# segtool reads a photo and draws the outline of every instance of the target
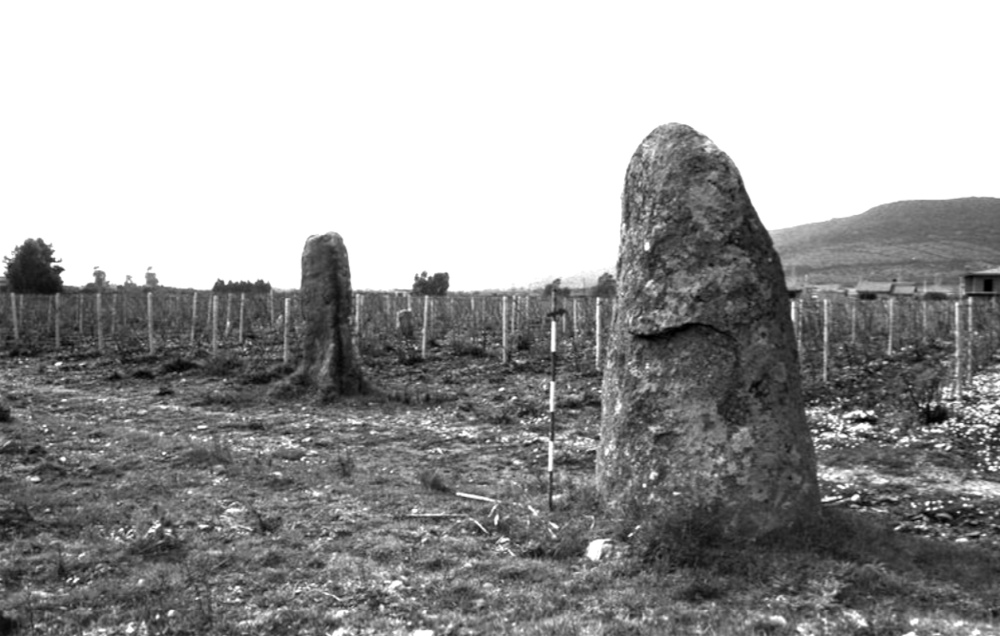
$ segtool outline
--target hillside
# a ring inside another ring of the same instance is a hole
[[[861,280],[886,281],[894,279],[952,285],[965,272],[1000,266],[1000,198],[972,197],[948,200],[923,200],[903,201],[877,206],[861,214],[772,231],[771,235],[787,274],[801,279],[807,276],[811,283],[835,283],[854,285]],[[561,275],[563,286],[576,288],[593,286],[602,272],[615,272],[615,261],[610,261],[603,268]],[[551,275],[528,284],[529,289],[541,288],[559,275]]]
[[[878,206],[858,215],[773,231],[772,237],[787,272],[798,277],[808,276],[811,282],[853,284],[862,279],[875,280],[905,279],[918,282],[926,280],[950,283],[966,271],[1000,266],[1000,198],[962,198],[962,199],[902,201]]]

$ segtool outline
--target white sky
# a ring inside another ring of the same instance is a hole
[[[348,246],[355,289],[407,288],[420,270],[450,272],[453,290],[505,287],[606,266],[617,259],[621,188],[630,156],[653,127],[673,121],[692,125],[734,158],[765,227],[775,229],[862,213],[872,206],[902,199],[997,195],[1000,118],[996,29],[1000,6],[990,2],[560,2],[434,2],[76,1],[3,0],[0,11],[0,253],[7,255],[28,237],[52,243],[69,285],[86,284],[99,264],[114,284],[153,268],[163,285],[208,288],[217,279],[266,279],[279,288],[298,287],[301,249],[308,235],[337,230]]]

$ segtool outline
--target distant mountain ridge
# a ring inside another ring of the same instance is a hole
[[[958,199],[901,201],[877,206],[859,215],[772,231],[771,235],[787,275],[817,283],[855,284],[861,280],[902,280],[953,283],[964,272],[1000,266],[1000,198],[971,197]]]
[[[876,281],[906,280],[912,282],[954,284],[963,273],[1000,266],[1000,198],[984,197],[968,197],[948,200],[907,200],[880,205],[858,215],[802,225],[770,232],[788,277],[819,284],[834,283],[852,286],[863,280]],[[602,272],[616,273],[613,261],[604,268],[564,275],[561,279],[564,287],[593,286]],[[554,277],[533,283],[528,287],[540,287],[551,281]]]

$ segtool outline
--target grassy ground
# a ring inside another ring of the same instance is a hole
[[[508,368],[470,348],[436,351],[426,363],[391,348],[366,356],[368,376],[384,391],[378,396],[326,405],[267,398],[274,369],[231,356],[215,360],[185,352],[154,359],[109,360],[71,353],[0,360],[0,386],[12,405],[12,419],[0,425],[0,630],[29,634],[599,634],[603,635],[684,634],[1000,634],[1000,489],[961,433],[975,424],[953,416],[952,423],[894,432],[905,412],[872,418],[855,414],[845,396],[819,398],[810,409],[819,443],[825,501],[823,523],[776,540],[747,545],[719,545],[693,525],[634,528],[603,513],[592,484],[601,381],[584,360],[568,360],[560,379],[555,510],[548,511],[546,457],[548,367],[544,361],[517,360]],[[969,414],[998,399],[989,383],[963,401]],[[585,557],[589,543],[608,539],[600,560]]]

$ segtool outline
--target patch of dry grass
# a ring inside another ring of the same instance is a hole
[[[229,408],[222,401],[199,406],[198,398],[225,383],[191,368],[176,372],[177,395],[158,395],[148,382],[128,378],[73,393],[71,381],[55,392],[22,379],[15,389],[32,412],[0,429],[10,446],[0,459],[0,611],[19,620],[27,634],[412,634],[420,629],[443,634],[817,634],[987,634],[997,630],[1000,567],[992,544],[960,543],[893,532],[894,513],[828,509],[821,523],[758,543],[727,543],[711,536],[697,518],[680,527],[646,521],[643,532],[604,511],[593,484],[592,444],[596,405],[581,404],[580,413],[560,421],[561,450],[553,511],[549,511],[545,461],[532,412],[509,409],[510,421],[475,416],[493,409],[497,379],[529,393],[545,375],[491,374],[480,394],[466,382],[462,400],[420,405],[383,401],[330,405],[254,402]],[[610,547],[596,563],[583,555],[594,539],[610,539]],[[573,378],[581,395],[598,376]],[[478,493],[487,499],[463,499],[454,492]]]

